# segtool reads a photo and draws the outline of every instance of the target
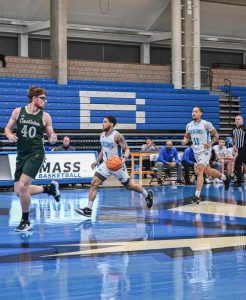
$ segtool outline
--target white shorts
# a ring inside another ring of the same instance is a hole
[[[211,156],[211,150],[209,150],[199,153],[194,153],[195,158],[197,163],[200,164],[202,164],[206,166],[210,164],[209,163]]]
[[[106,163],[107,162],[103,162],[98,168],[95,173],[95,176],[99,177],[102,181],[104,181],[110,177],[112,175],[118,179],[123,185],[127,185],[130,181],[130,178],[127,171],[125,164],[123,164],[121,168],[117,171],[111,171],[107,168]]]

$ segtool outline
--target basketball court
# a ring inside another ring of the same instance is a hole
[[[8,299],[156,299],[245,299],[246,247],[245,229],[246,225],[246,185],[236,189],[231,188],[226,193],[222,184],[204,186],[202,194],[203,202],[199,205],[189,204],[196,186],[177,186],[153,187],[155,202],[150,210],[146,208],[145,201],[142,196],[119,187],[107,187],[99,189],[91,220],[75,213],[74,208],[83,207],[87,202],[88,189],[80,189],[62,190],[62,198],[59,204],[46,194],[32,196],[30,219],[33,225],[33,232],[15,233],[14,228],[18,225],[21,212],[19,200],[12,192],[1,192],[0,213],[1,234],[0,239],[0,282],[1,298]]]

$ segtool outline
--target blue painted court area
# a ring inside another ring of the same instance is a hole
[[[246,185],[236,189],[231,188],[226,193],[221,185],[206,185],[202,194],[203,202],[199,205],[190,204],[190,198],[194,192],[195,186],[170,186],[154,188],[155,202],[151,210],[146,208],[144,199],[139,195],[121,188],[103,188],[99,190],[91,220],[76,214],[74,208],[86,206],[88,190],[62,190],[62,201],[58,205],[54,200],[45,194],[32,197],[31,220],[34,228],[31,234],[15,233],[14,228],[18,225],[21,213],[19,199],[11,192],[0,192],[0,223],[1,227],[0,242],[0,283],[1,299],[132,299],[176,299],[245,299],[246,291],[245,279],[246,269],[246,240],[245,236],[246,220]]]

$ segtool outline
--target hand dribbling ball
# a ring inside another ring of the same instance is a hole
[[[107,168],[111,171],[117,171],[121,168],[122,164],[122,160],[119,156],[115,155],[111,156],[110,156],[106,162],[106,164]]]

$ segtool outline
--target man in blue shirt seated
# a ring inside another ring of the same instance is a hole
[[[156,164],[157,170],[157,179],[159,184],[162,185],[162,179],[161,181],[162,176],[162,172],[164,167],[168,168],[169,170],[175,168],[176,166],[177,170],[177,183],[184,183],[184,180],[182,172],[182,165],[179,159],[177,150],[173,145],[171,140],[166,141],[166,146],[162,147],[159,154]]]
[[[194,155],[194,153],[192,147],[192,142],[191,142],[188,148],[185,149],[182,160],[182,165],[184,166],[185,178],[185,183],[186,185],[190,185],[193,183],[190,180],[189,175],[189,171],[191,166],[193,169],[196,165],[196,161]]]

